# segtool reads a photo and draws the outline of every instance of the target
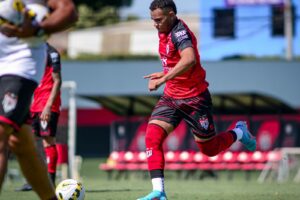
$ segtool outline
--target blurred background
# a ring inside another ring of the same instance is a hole
[[[80,17],[76,26],[65,32],[52,35],[48,41],[60,51],[64,59],[62,63],[63,89],[63,104],[59,127],[58,139],[63,156],[61,163],[68,162],[67,153],[73,160],[77,157],[84,158],[108,158],[106,165],[101,165],[100,170],[109,171],[117,165],[109,163],[114,152],[130,152],[139,153],[145,150],[144,139],[147,120],[156,102],[164,89],[149,93],[147,89],[147,80],[142,79],[144,75],[162,70],[158,54],[158,41],[157,32],[150,19],[149,8],[151,0],[117,0],[111,1],[75,0]],[[197,0],[176,0],[178,16],[186,22],[197,37],[202,64],[206,71],[210,89],[213,98],[215,121],[218,131],[231,129],[237,120],[244,120],[248,122],[251,131],[258,139],[258,151],[266,153],[279,148],[296,148],[300,146],[300,22],[300,0],[218,0],[211,1]],[[188,126],[183,122],[168,138],[164,147],[166,152],[198,152]],[[245,151],[238,141],[229,151],[238,153]],[[258,170],[264,170],[265,165]],[[265,159],[264,164],[269,160]]]
[[[252,133],[257,139],[257,149],[254,153],[246,151],[240,143],[236,142],[229,150],[210,159],[199,152],[188,126],[183,121],[167,139],[164,145],[166,165],[167,189],[172,199],[199,199],[199,188],[205,187],[201,192],[201,199],[244,199],[279,199],[286,200],[299,198],[299,190],[300,174],[300,9],[300,0],[174,0],[177,5],[178,17],[186,22],[197,38],[202,64],[206,71],[214,106],[213,112],[217,131],[223,131],[233,128],[237,120],[246,120]],[[78,23],[67,31],[51,35],[48,42],[58,49],[62,56],[62,76],[63,80],[62,95],[62,106],[57,137],[59,156],[58,180],[69,178],[82,180],[87,189],[87,199],[132,199],[146,193],[151,186],[148,178],[144,139],[148,119],[155,104],[162,93],[163,88],[151,93],[147,90],[148,80],[142,79],[144,75],[162,70],[161,62],[158,56],[158,36],[150,17],[149,6],[152,0],[74,0],[80,16]],[[14,165],[10,165],[6,187],[1,195],[5,199],[34,199],[33,193],[19,194],[13,192],[16,185],[20,184],[20,173]],[[177,178],[185,179],[185,182],[178,182]],[[137,177],[129,182],[128,177]],[[207,177],[210,181],[200,181]],[[215,185],[215,180],[221,181]],[[254,181],[249,182],[251,176]]]

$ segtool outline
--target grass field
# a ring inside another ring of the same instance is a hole
[[[234,180],[227,180],[227,173],[225,172],[219,174],[219,179],[217,180],[209,178],[202,180],[195,179],[186,181],[181,179],[176,179],[174,173],[166,173],[166,189],[169,200],[295,200],[300,199],[300,184],[289,182],[281,184],[276,183],[269,180],[265,184],[260,184],[256,181],[258,174],[256,173],[251,174],[251,180],[246,182],[244,173],[240,173],[234,174]],[[133,200],[148,193],[151,189],[150,179],[143,180],[142,178],[134,176],[130,176],[128,180],[121,179],[119,180],[107,180],[106,174],[97,169],[101,159],[84,159],[81,172],[83,185],[86,187],[86,200]],[[34,192],[16,192],[13,190],[23,184],[22,179],[11,181],[7,181],[0,196],[0,200],[31,200],[38,199]],[[10,168],[17,166],[14,164],[10,164]]]

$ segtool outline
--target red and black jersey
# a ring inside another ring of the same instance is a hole
[[[51,92],[53,85],[54,82],[52,77],[52,73],[60,73],[61,71],[61,63],[60,56],[57,50],[53,47],[48,44],[47,47],[47,62],[43,77],[39,85],[35,91],[34,92],[34,96],[30,111],[33,112],[42,112],[44,107],[46,104]],[[56,98],[51,108],[52,113],[53,112],[60,112],[61,98],[61,94],[59,93]]]
[[[175,25],[172,29],[168,34],[163,33],[159,33],[159,51],[164,73],[168,73],[168,71],[175,67],[181,58],[179,53],[186,48],[191,46],[194,50],[196,55],[197,63],[184,73],[179,75],[172,79],[167,81],[164,93],[168,96],[178,99],[188,98],[193,97],[198,95],[206,90],[208,86],[208,82],[205,80],[206,74],[205,70],[201,67],[200,58],[197,46],[197,42],[196,38],[192,32],[188,27],[183,21],[178,19]]]

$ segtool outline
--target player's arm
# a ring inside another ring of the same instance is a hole
[[[75,6],[72,0],[48,0],[48,6],[52,11],[48,18],[38,24],[33,23],[26,9],[23,11],[24,17],[24,21],[21,27],[20,27],[6,23],[6,24],[2,25],[0,31],[4,34],[9,37],[15,37],[24,38],[36,36],[40,36],[43,34],[49,34],[61,31],[66,29],[73,25],[77,21],[78,17]]]
[[[59,72],[53,72],[52,74],[52,78],[54,82],[53,85],[52,89],[46,104],[40,117],[42,119],[40,120],[48,121],[50,120],[51,108],[54,102],[60,91],[62,82],[61,73]]]
[[[49,34],[57,32],[62,31],[70,27],[78,20],[78,16],[75,5],[74,4],[72,0],[48,0],[48,6],[52,11],[50,16],[40,23],[39,27],[45,31],[45,33]]]
[[[45,120],[46,121],[50,120],[51,109],[56,99],[59,94],[61,87],[62,82],[61,73],[61,60],[60,55],[53,47],[48,44],[48,64],[46,64],[52,68],[52,72],[51,77],[52,75],[53,84],[45,106],[43,109],[41,116],[40,115],[41,120]]]
[[[185,72],[189,69],[196,64],[196,58],[194,50],[192,47],[188,47],[181,51],[180,54],[181,58],[174,68],[172,69],[166,74],[162,78],[164,82],[165,82],[174,78],[179,75],[183,74]]]
[[[192,47],[188,47],[184,49],[183,49],[180,53],[181,58],[174,68],[170,70],[170,71],[159,78],[154,79],[152,78],[149,80],[148,87],[149,90],[152,91],[156,90],[163,84],[167,81],[172,79],[179,75],[180,75],[185,72],[189,69],[196,64],[196,58],[194,50]]]

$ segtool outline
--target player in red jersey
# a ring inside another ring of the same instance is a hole
[[[33,130],[37,137],[43,137],[43,145],[45,150],[46,158],[48,166],[48,171],[52,180],[55,184],[56,169],[57,159],[58,155],[55,140],[56,132],[60,110],[61,102],[61,96],[60,92],[62,80],[61,75],[61,65],[60,56],[58,52],[55,48],[48,44],[46,45],[48,46],[47,53],[48,56],[46,68],[42,79],[40,84],[34,92],[34,96],[32,105],[30,110],[32,115],[33,121]]]
[[[43,144],[48,170],[48,172],[53,183],[55,186],[56,169],[58,154],[56,147],[55,139],[59,115],[60,111],[61,101],[61,97],[60,92],[62,80],[61,75],[61,62],[59,52],[51,45],[47,44],[47,62],[43,77],[38,87],[34,92],[34,96],[32,104],[30,109],[32,120],[32,126],[34,134],[38,137],[42,137]],[[26,182],[18,191],[29,191],[33,188]]]
[[[155,27],[158,31],[159,41],[159,53],[163,68],[163,72],[158,72],[144,76],[149,80],[148,87],[149,91],[154,91],[164,84],[166,84],[163,95],[158,102],[153,111],[147,127],[145,139],[149,173],[152,180],[153,191],[146,196],[137,200],[166,200],[167,198],[164,189],[164,155],[162,145],[168,134],[174,130],[182,119],[186,121],[194,134],[195,140],[201,152],[209,156],[214,156],[227,149],[237,140],[241,141],[249,151],[254,151],[256,148],[256,141],[251,135],[248,130],[245,122],[239,121],[234,129],[226,132],[216,133],[211,110],[212,106],[211,97],[208,88],[208,83],[205,78],[206,76],[205,71],[201,65],[195,36],[184,22],[176,17],[177,9],[175,3],[171,0],[153,0],[150,6],[150,13]]]

